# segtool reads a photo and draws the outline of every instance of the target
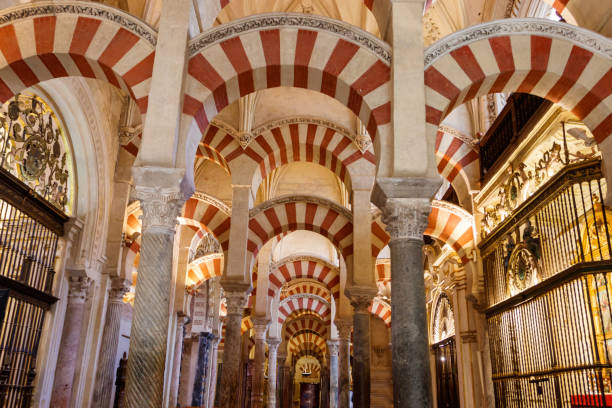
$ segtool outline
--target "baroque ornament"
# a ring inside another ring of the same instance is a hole
[[[48,105],[36,95],[18,94],[1,107],[0,113],[0,166],[16,177],[43,198],[67,214],[71,214],[72,176],[72,160],[68,143],[65,135],[57,117]]]
[[[428,224],[428,218],[431,208],[431,202],[427,199],[390,199],[383,210],[383,221],[392,241],[402,239],[409,239],[422,241],[424,232]]]

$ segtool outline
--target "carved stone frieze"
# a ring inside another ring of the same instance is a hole
[[[570,25],[549,20],[534,18],[513,19],[493,21],[459,31],[448,36],[429,47],[425,51],[425,70],[441,56],[446,54],[469,43],[484,39],[502,35],[517,34],[529,35],[534,34],[558,38],[580,44],[584,48],[612,59],[612,41],[591,31]]]
[[[424,232],[428,223],[428,217],[431,210],[431,202],[427,199],[421,199],[416,198],[412,199],[392,199],[388,200],[383,210],[383,221],[390,236],[391,241],[403,239],[422,240]]]
[[[128,30],[135,33],[155,47],[157,39],[157,32],[151,27],[144,22],[117,9],[100,4],[93,4],[88,2],[76,1],[67,2],[65,1],[44,1],[8,9],[4,12],[0,14],[0,26],[17,20],[48,15],[67,14],[71,14],[101,18],[115,22]]]
[[[333,19],[320,16],[308,15],[297,13],[269,13],[240,19],[217,27],[202,34],[191,41],[188,46],[189,56],[194,56],[211,45],[248,32],[265,28],[272,28],[287,27],[326,31],[370,50],[387,64],[391,64],[391,49],[389,45],[375,36],[353,26]]]

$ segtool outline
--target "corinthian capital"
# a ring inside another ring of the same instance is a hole
[[[156,231],[161,232],[174,233],[177,222],[177,218],[186,199],[186,195],[181,190],[181,181],[185,170],[181,169],[154,167],[136,167],[132,170],[134,178],[134,198],[138,199],[143,210],[142,231]]]
[[[68,280],[69,282],[68,302],[76,304],[77,303],[83,303],[86,301],[88,294],[92,281],[89,277],[85,276],[69,276]]]
[[[128,292],[130,288],[131,282],[120,277],[114,277],[111,281],[111,287],[109,291],[109,301],[116,303],[121,303],[124,295]]]
[[[403,239],[422,240],[424,232],[428,224],[428,217],[431,210],[431,204],[429,199],[413,198],[404,199],[402,198],[393,198],[388,200],[383,209],[383,221],[386,225],[386,230],[390,235],[391,241]]]
[[[246,284],[242,284],[229,283],[227,282],[223,284],[224,291],[224,295],[226,300],[227,314],[228,316],[237,314],[242,315],[247,302],[250,291],[250,285]]]

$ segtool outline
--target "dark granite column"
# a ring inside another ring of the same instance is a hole
[[[329,353],[329,408],[338,408],[339,390],[338,388],[339,374],[338,356],[339,352],[339,344],[340,344],[338,340],[328,340],[327,345]]]
[[[350,408],[350,346],[351,342],[352,320],[344,319],[338,319],[335,323],[339,332],[339,381],[338,385],[339,391],[338,408]]]
[[[222,283],[225,290],[225,296],[227,304],[226,333],[223,354],[223,364],[219,394],[221,408],[235,408],[240,406],[239,397],[240,399],[241,353],[241,323],[243,315],[244,307],[246,303],[250,286],[240,283],[241,284]]]
[[[370,408],[370,354],[371,350],[370,343],[370,313],[368,309],[376,293],[375,289],[365,288],[352,288],[347,290],[347,296],[349,297],[353,310],[353,367],[352,371],[353,383],[353,408]]]
[[[129,353],[126,372],[125,408],[160,408],[163,404],[164,379],[170,315],[170,293],[172,273],[174,238],[177,219],[186,197],[180,192],[180,184],[184,171],[172,168],[136,167],[131,170],[134,176],[135,194],[143,211],[142,224],[142,242],[133,312]]]
[[[123,305],[123,297],[130,287],[130,282],[120,277],[115,277],[111,279],[111,286],[108,297],[108,303],[102,338],[97,371],[96,376],[96,385],[92,402],[92,406],[105,408],[110,405],[114,381],[115,377],[117,352],[119,342],[121,321],[121,313]]]
[[[423,268],[423,233],[427,225],[427,221],[430,210],[430,200],[414,198],[410,199],[392,198],[387,201],[383,210],[384,220],[391,238],[390,242],[392,286],[392,347],[394,403],[395,408],[413,407],[426,408],[431,406],[431,395],[430,366],[428,346],[426,304]]]
[[[198,357],[195,377],[193,387],[192,401],[191,406],[201,406],[205,403],[204,392],[208,368],[209,354],[213,337],[214,337],[212,333],[205,332],[200,334],[198,348]]]

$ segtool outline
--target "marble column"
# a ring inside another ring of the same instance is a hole
[[[100,350],[96,376],[96,382],[92,404],[95,407],[106,408],[110,406],[113,390],[117,361],[117,352],[120,336],[121,316],[123,305],[123,297],[130,287],[130,282],[120,277],[113,277],[111,280],[111,286],[108,297],[108,303]]]
[[[164,378],[170,315],[170,290],[171,286],[174,238],[177,219],[185,199],[179,188],[184,171],[179,169],[146,167],[134,167],[133,171],[135,188],[135,198],[139,200],[143,211],[142,224],[142,241],[132,321],[129,353],[126,374],[125,404],[126,408],[160,408],[163,404]]]
[[[390,198],[383,209],[384,222],[390,235],[390,240],[392,287],[392,350],[394,403],[394,407],[421,407],[426,408],[431,406],[431,396],[430,365],[428,348],[427,319],[423,266],[423,233],[426,227],[430,208],[430,201],[426,199],[412,198],[408,199],[398,198]]]
[[[277,360],[278,376],[277,374],[278,392],[278,408],[283,408],[291,405],[287,405],[287,395],[288,391],[287,389],[288,385],[286,379],[286,372],[288,368],[286,365],[287,358],[286,343],[282,343],[281,347],[280,352],[278,352]],[[275,407],[267,407],[270,408],[277,408]]]
[[[185,324],[189,319],[181,313],[178,313],[177,319],[173,363],[171,382],[172,381],[170,392],[171,392],[170,399],[170,406],[176,406],[178,402],[180,379],[182,364],[182,359],[184,338]]]
[[[217,379],[218,359],[218,348],[221,338],[216,334],[212,342],[211,355],[210,362],[209,379],[207,387],[207,408],[213,408],[216,392]]]
[[[281,341],[279,338],[268,338],[268,393],[267,408],[276,408],[277,402],[277,351]]]
[[[69,283],[69,289],[61,341],[56,368],[53,388],[50,405],[54,407],[66,407],[70,406],[72,394],[74,377],[76,366],[80,351],[81,331],[83,323],[85,310],[85,305],[92,280],[86,276],[83,270],[72,272],[68,279]]]
[[[376,292],[375,289],[365,288],[357,290],[353,287],[348,295],[353,309],[353,367],[352,371],[353,383],[353,406],[356,408],[370,408],[370,355],[371,351],[370,330],[370,313],[368,309]]]
[[[241,343],[241,322],[248,295],[249,285],[241,283],[228,284],[227,282],[222,284],[225,290],[225,294],[227,306],[226,327],[226,334],[223,354],[224,356],[220,387],[220,408],[235,408],[240,406],[239,397],[240,393]]]
[[[339,391],[338,408],[350,408],[350,349],[351,339],[352,321],[347,319],[339,319],[335,321],[339,332],[339,357],[338,361],[339,365],[339,377],[338,385]]]
[[[335,340],[328,340],[327,345],[329,353],[329,408],[338,408],[339,392],[338,386],[339,376],[339,369],[338,358],[340,343],[339,341],[334,339]]]
[[[192,401],[190,405],[199,407],[204,405],[205,400],[204,396],[206,377],[208,370],[209,355],[212,341],[214,337],[212,333],[207,332],[199,334],[198,356],[196,372],[193,387]]]
[[[262,408],[264,405],[264,387],[265,367],[266,337],[269,321],[266,317],[255,317],[253,320],[255,333],[254,337],[255,343],[254,368],[253,375],[253,382],[251,395],[252,407],[255,408]]]

